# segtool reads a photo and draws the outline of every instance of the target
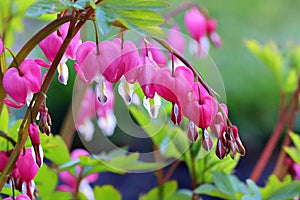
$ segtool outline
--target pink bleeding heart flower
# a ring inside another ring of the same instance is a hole
[[[49,68],[54,60],[63,42],[67,35],[70,23],[64,23],[59,29],[48,36],[42,41],[38,44],[44,53],[46,57],[50,63],[45,62],[43,59],[36,59],[36,60],[41,66]],[[57,69],[59,74],[58,79],[62,84],[66,85],[68,80],[69,75],[68,68],[66,64],[67,59],[74,59],[76,50],[81,43],[80,35],[79,31],[73,38],[69,45],[68,46],[64,55]]]
[[[213,45],[217,46],[215,47],[219,47],[223,44],[222,43],[220,36],[217,34],[216,30],[217,26],[217,21],[215,19],[211,18],[209,19],[207,19],[207,34],[209,37]]]
[[[157,64],[153,59],[152,54],[151,52],[148,52],[148,55],[143,59],[145,59],[144,63],[140,68],[140,69],[138,77],[138,81],[143,91],[146,98],[154,98],[155,93],[155,89],[153,81],[154,76],[157,74],[159,68]]]
[[[121,50],[118,45],[110,41],[103,41],[97,46],[92,42],[86,42],[79,46],[76,55],[77,64],[75,65],[75,69],[81,80],[86,83],[90,83],[94,80],[99,83],[99,77],[104,76],[107,81],[112,82],[116,82],[120,79],[124,72],[124,68],[118,68],[121,60]]]
[[[29,125],[29,130],[28,130],[32,146],[33,146],[34,151],[35,155],[35,159],[36,163],[40,168],[43,162],[43,153],[40,144],[40,139],[38,129],[38,127],[35,122]]]
[[[10,97],[17,102],[12,101],[12,100],[7,98],[2,101],[6,104],[11,107],[19,108],[24,106],[27,100],[31,100],[33,93],[39,92],[41,85],[41,75],[42,73],[39,65],[32,59],[26,59],[21,63],[19,71],[17,68],[9,68],[4,75],[2,83],[5,91]]]
[[[137,72],[139,64],[139,54],[135,44],[133,42],[129,41],[122,42],[119,38],[115,38],[112,42],[118,45],[121,50],[121,59],[120,63],[118,67],[120,71],[123,71],[123,73],[126,79],[129,83],[133,83],[135,82],[137,78],[137,77],[133,75],[138,73]]]
[[[168,43],[177,51],[182,54],[184,53],[184,51],[186,43],[185,39],[180,31],[179,27],[177,25],[173,25],[171,29],[168,38]]]
[[[210,96],[204,87],[198,82],[193,84],[193,89],[187,96],[186,104],[185,109],[185,116],[187,117],[195,123],[195,125],[203,129],[205,129],[209,127],[212,121],[215,117],[217,112],[218,107],[216,99]]]
[[[181,110],[182,104],[188,93],[188,91],[192,91],[192,86],[194,82],[194,78],[193,74],[191,70],[184,66],[180,66],[175,69],[174,74],[172,72],[169,68],[160,68],[154,77],[152,81],[155,86],[155,90],[160,96],[168,101],[172,102],[172,106],[171,119],[175,125],[179,125],[181,123],[182,115],[182,108]]]
[[[0,54],[1,56],[4,49],[4,47],[2,39],[0,37]]]
[[[16,166],[20,174],[22,180],[26,182],[30,182],[34,178],[37,173],[39,168],[35,161],[34,161],[32,149],[31,148],[27,148],[25,151],[25,154],[21,154],[18,159],[16,163]]]
[[[97,63],[101,61],[96,62],[98,58],[97,55],[97,50],[96,45],[94,42],[88,41],[83,43],[78,47],[78,48],[76,52],[76,62],[74,66],[76,72],[81,80],[85,83],[91,83],[97,74],[98,69],[98,65]]]
[[[185,25],[187,29],[187,30],[190,34],[196,41],[200,41],[200,39],[206,35],[207,25],[207,21],[205,16],[201,13],[197,7],[194,7],[187,11],[184,18]]]

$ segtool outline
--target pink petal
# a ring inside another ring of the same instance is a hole
[[[7,162],[8,162],[9,158],[7,155],[7,153],[3,151],[0,151],[0,161],[1,159],[0,166],[0,172],[2,172],[3,171],[5,167]]]
[[[25,59],[21,64],[20,69],[24,75],[24,76],[28,81],[29,86],[30,90],[34,93],[40,91],[41,86],[41,82],[42,74],[40,66],[32,59]]]
[[[27,148],[24,156],[21,152],[21,154],[18,159],[16,163],[16,167],[17,167],[22,178],[22,180],[26,181],[27,182],[32,181],[35,176],[39,168],[35,161],[34,160],[32,153],[32,149],[31,148]]]
[[[35,62],[39,65],[43,67],[50,68],[51,66],[51,64],[47,63],[47,62],[40,58],[36,58],[38,59],[35,59]]]
[[[201,37],[205,36],[206,34],[206,30],[207,26],[206,23],[206,19],[204,15],[200,12],[198,8],[194,7],[187,11],[184,18],[185,25],[187,29],[187,30],[196,41],[199,41]]]
[[[63,38],[57,35],[57,31],[54,32],[48,36],[42,41],[39,44],[40,47],[44,53],[47,59],[51,62],[53,62],[54,58],[55,58],[57,53],[63,42]]]
[[[75,190],[76,189],[77,181],[75,177],[68,171],[61,171],[63,172],[59,172],[59,174],[58,174],[61,180],[65,183],[71,188]]]
[[[16,101],[22,103],[20,104],[24,104],[26,103],[27,93],[27,85],[28,83],[25,77],[21,77],[19,74],[18,70],[15,68],[9,68],[4,75],[2,83],[3,85],[3,87],[6,93]],[[12,102],[7,102],[10,103]]]
[[[6,99],[3,99],[3,104],[4,102],[7,106],[15,108],[20,108],[24,106],[25,104],[26,103],[21,103],[17,104],[17,103],[8,98],[4,98]]]

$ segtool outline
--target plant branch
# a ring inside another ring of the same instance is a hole
[[[27,110],[23,120],[20,127],[18,134],[18,140],[16,145],[4,170],[0,175],[0,191],[1,191],[9,176],[13,169],[21,151],[25,144],[28,137],[28,129],[30,122],[31,124],[31,119],[35,119],[38,113],[39,108],[41,104],[44,100],[44,96],[47,92],[53,79],[54,75],[58,65],[68,46],[72,39],[79,30],[86,20],[82,20],[78,23],[76,27],[71,27],[71,23],[75,25],[77,18],[75,18],[74,23],[70,22],[70,27],[68,33],[59,50],[54,60],[51,65],[51,66],[43,83],[40,92],[36,94],[31,103],[31,105]],[[53,32],[63,23],[71,20],[70,17],[63,17],[62,20],[58,19],[48,25],[46,30],[50,29]],[[32,49],[35,47],[32,44],[27,44],[31,46],[29,47],[22,48],[16,58],[19,62],[25,59],[25,58],[29,53],[28,49]],[[45,37],[52,32],[42,33],[45,29],[43,29],[36,35],[40,35],[40,39]],[[38,41],[32,38],[31,40],[35,41],[35,46],[38,44]]]
[[[0,131],[0,137],[2,137],[6,139],[8,141],[14,146],[16,145],[16,143],[13,138],[12,138],[5,133],[6,132]]]

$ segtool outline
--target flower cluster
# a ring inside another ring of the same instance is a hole
[[[16,189],[23,192],[23,193],[27,195],[20,196],[20,195],[16,198],[18,199],[33,199],[34,185],[34,184],[33,180],[38,171],[39,167],[36,163],[33,149],[31,148],[27,148],[20,154],[15,166],[9,178]],[[1,159],[0,167],[0,171],[1,173],[4,169],[9,159],[10,154],[11,152],[0,151],[0,161]]]

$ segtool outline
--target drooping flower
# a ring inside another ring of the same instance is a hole
[[[16,166],[20,174],[22,180],[26,182],[26,183],[30,182],[34,178],[37,173],[39,168],[35,161],[33,157],[33,152],[32,148],[28,148],[25,150],[25,154],[21,154],[18,159],[16,163]]]
[[[31,100],[33,93],[39,92],[41,85],[41,79],[42,73],[39,65],[32,59],[25,59],[21,64],[19,69],[15,68],[9,68],[4,75],[2,83],[5,91],[15,102],[8,98],[5,98],[3,101],[5,104],[11,107],[20,108],[24,106],[27,101]]]
[[[155,91],[163,98],[168,101],[172,102],[172,106],[171,119],[175,125],[179,125],[181,123],[182,115],[182,106],[185,104],[184,101],[188,93],[188,92],[192,90],[192,85],[194,82],[194,78],[193,74],[191,70],[184,66],[180,66],[175,69],[173,74],[172,69],[166,68],[160,68],[154,77],[152,81],[155,87]]]
[[[193,84],[193,90],[189,92],[187,96],[186,105],[184,111],[184,115],[194,122],[199,128],[206,129],[209,127],[217,112],[218,107],[216,99],[210,96],[206,90],[202,85],[201,83],[197,82]]]
[[[145,57],[147,57],[149,53],[150,52],[151,52],[151,56],[153,60],[157,63],[158,66],[163,67],[167,65],[167,59],[162,50],[156,43],[147,43],[146,46],[143,42],[142,47],[142,55]]]
[[[207,19],[207,34],[214,46],[219,47],[223,44],[222,43],[220,36],[217,34],[216,30],[217,26],[217,21],[215,19],[211,18]]]
[[[68,33],[68,31],[70,23],[64,23],[59,29],[48,36],[42,41],[38,44],[44,53],[46,57],[50,63],[48,63],[41,59],[36,59],[36,60],[41,66],[49,68],[54,60],[62,44]],[[78,32],[73,38],[69,45],[68,46],[64,55],[63,56],[57,69],[59,74],[58,79],[62,84],[66,85],[68,80],[69,74],[67,64],[66,66],[67,59],[75,59],[75,52],[79,45],[81,44],[80,33]]]
[[[219,110],[216,115],[210,126],[211,130],[215,135],[218,139],[222,133],[226,131],[227,125],[227,120],[228,110],[226,105],[224,104],[220,104],[220,106],[222,110]]]
[[[11,197],[4,198],[3,200],[31,200],[30,197],[25,194],[19,194],[18,197],[17,195],[15,199],[14,199]]]
[[[121,50],[117,44],[113,42],[109,41],[103,41],[97,47],[95,43],[91,42],[85,42],[79,46],[76,55],[77,64],[75,64],[75,69],[82,81],[86,83],[91,83],[94,79],[97,83],[101,76],[105,77],[106,80],[110,82],[117,82],[121,77],[124,73],[124,68],[118,68],[121,60]]]
[[[194,40],[199,41],[200,41],[200,39],[206,35],[207,25],[206,17],[201,13],[197,7],[194,7],[187,11],[184,18],[185,26],[186,26],[187,30],[193,38]]]
[[[0,166],[0,171],[1,173],[4,169],[9,159],[9,157],[5,151],[0,151],[0,161],[1,159]]]

